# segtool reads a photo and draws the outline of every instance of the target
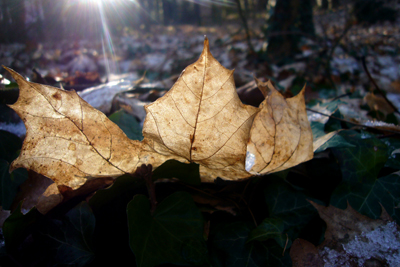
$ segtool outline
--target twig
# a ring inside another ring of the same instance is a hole
[[[368,128],[376,130],[384,130],[384,131],[393,133],[398,135],[399,133],[400,135],[400,131],[391,130],[389,129],[380,129],[376,127],[372,126],[365,125],[360,123],[353,122],[348,120],[339,118],[334,116],[323,113],[309,108],[306,108],[307,111],[313,112],[321,115],[324,116],[337,120],[355,125],[356,126]]]
[[[351,96],[352,94],[352,92],[348,92],[348,93],[343,94],[336,97],[331,100],[330,102],[332,102],[339,99],[347,96]]]
[[[385,94],[379,87],[376,83],[372,76],[371,75],[366,65],[366,61],[365,56],[362,56],[361,59],[363,67],[368,77],[380,94],[390,106],[397,114],[400,114],[398,110],[391,101],[387,98]]]
[[[336,85],[333,80],[331,76],[331,70],[330,63],[332,59],[335,48],[339,45],[340,42],[350,29],[351,28],[353,24],[348,22],[343,32],[336,41],[332,47],[330,53],[329,53],[327,62],[326,67],[326,73],[334,89],[336,89]]]

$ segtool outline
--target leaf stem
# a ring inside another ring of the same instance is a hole
[[[148,192],[149,198],[151,205],[151,214],[153,214],[156,208],[157,204],[155,189],[155,187],[154,183],[152,179],[152,166],[151,164],[145,165],[147,164],[142,164],[141,166],[137,168],[136,172],[134,174],[135,177],[141,178],[145,181]]]

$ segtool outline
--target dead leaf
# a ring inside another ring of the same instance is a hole
[[[116,177],[126,173],[131,174],[142,164],[151,164],[155,168],[170,158],[186,163],[193,162],[200,164],[200,173],[203,182],[211,182],[218,177],[230,180],[235,180],[285,169],[312,158],[312,133],[307,118],[304,101],[304,91],[292,98],[286,99],[269,83],[257,83],[266,98],[259,108],[242,104],[236,92],[232,71],[223,67],[210,53],[208,40],[206,37],[203,51],[198,60],[186,68],[174,85],[165,95],[146,107],[146,117],[143,129],[144,140],[140,142],[128,139],[124,133],[102,113],[92,107],[73,91],[66,91],[53,87],[29,82],[13,70],[8,69],[21,88],[18,101],[11,106],[23,120],[27,129],[27,133],[20,156],[12,164],[12,169],[22,167],[33,170],[50,178],[58,185],[58,189],[64,186],[74,190],[87,182],[96,178]]]
[[[131,140],[112,122],[102,113],[92,107],[79,97],[75,91],[67,91],[53,87],[29,82],[16,72],[7,68],[20,87],[20,93],[17,102],[9,107],[14,109],[24,122],[27,132],[20,155],[11,165],[11,170],[21,167],[33,170],[50,178],[59,185],[65,185],[74,189],[80,187],[87,179],[103,177],[116,177],[126,173],[133,173],[139,161],[138,156],[143,147],[140,142]]]
[[[62,202],[64,198],[60,192],[59,191],[56,183],[52,183],[39,198],[36,207],[39,212],[43,214],[47,213],[56,206]]]
[[[316,267],[323,266],[323,260],[319,257],[318,252],[318,250],[313,244],[306,240],[299,238],[295,240],[294,240],[290,250],[290,256],[292,260],[293,264],[293,267]]]
[[[244,178],[250,176],[244,168],[246,146],[252,121],[258,110],[254,107],[242,104],[236,92],[233,76],[233,72],[220,65],[210,53],[208,39],[206,39],[204,49],[198,61],[187,67],[172,88],[162,97],[146,107],[147,116],[143,128],[143,135],[147,140],[151,140],[151,145],[156,152],[165,155],[174,155],[182,161],[195,162],[202,166],[201,172],[209,174],[207,169],[218,171],[222,178],[235,179]],[[211,173],[206,179],[211,181],[217,177]]]
[[[386,220],[378,219],[375,220],[368,217],[359,213],[355,210],[348,204],[347,208],[344,210],[331,206],[326,207],[311,201],[309,201],[317,210],[320,216],[327,224],[327,228],[325,234],[325,238],[324,245],[329,245],[331,249],[339,245],[344,244],[355,238],[356,235],[359,235],[363,232],[368,232],[378,227],[379,226],[384,225],[388,222]]]
[[[381,219],[372,219],[357,212],[350,205],[344,210],[331,206],[326,207],[311,201],[309,201],[318,211],[320,217],[326,222],[327,226],[325,233],[325,240],[317,247],[305,240],[301,239],[297,239],[293,242],[290,253],[293,262],[293,266],[322,266],[317,264],[322,262],[335,266],[342,266],[343,263],[357,263],[361,264],[364,262],[367,264],[359,266],[369,266],[366,262],[386,262],[387,259],[381,257],[385,255],[392,255],[393,251],[390,247],[392,242],[385,237],[385,248],[376,255],[369,254],[368,249],[379,251],[375,244],[369,243],[366,234],[376,231],[385,231],[392,230],[399,232],[399,226],[393,226],[393,220],[382,207]],[[365,248],[358,243],[363,242]],[[384,235],[383,232],[379,232],[379,235]],[[393,245],[398,246],[398,242]],[[382,227],[387,227],[383,230]]]
[[[246,170],[253,174],[261,174],[279,171],[289,168],[305,161],[310,160],[313,156],[313,148],[312,144],[313,140],[311,129],[307,117],[304,98],[304,89],[296,96],[292,98],[286,99],[273,87],[270,81],[263,83],[258,80],[256,80],[260,89],[266,98],[260,105],[260,111],[256,116],[253,123],[250,134],[250,140],[247,147]]]
[[[378,111],[382,112],[383,113],[385,117],[389,114],[393,113],[395,111],[394,110],[383,97],[375,95],[376,94],[371,93],[367,93],[364,98],[364,100],[367,104],[371,110]]]
[[[157,152],[164,155],[170,155],[183,162],[194,162],[200,164],[200,170],[202,181],[213,181],[217,176],[225,179],[234,180],[285,169],[312,158],[312,135],[310,126],[307,119],[304,101],[304,90],[294,98],[286,99],[274,88],[270,82],[264,83],[258,82],[258,86],[266,98],[259,108],[245,105],[239,99],[236,92],[233,77],[233,72],[220,65],[210,53],[208,39],[205,39],[204,49],[198,61],[186,68],[170,91],[158,100],[146,107],[147,116],[143,128],[143,134],[147,143]]]

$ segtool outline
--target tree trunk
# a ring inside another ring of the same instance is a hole
[[[176,4],[175,0],[162,0],[163,5],[163,9],[164,25],[169,25],[174,24],[175,20],[175,16]]]
[[[337,8],[340,6],[340,0],[331,0],[331,4],[332,8],[336,9]]]
[[[329,1],[327,0],[322,0],[321,4],[321,8],[324,10],[327,10],[329,7]]]
[[[4,30],[4,34],[3,37],[6,42],[23,42],[26,40],[25,15],[26,17],[25,10],[24,0],[3,0],[1,8],[2,8],[2,22],[1,26]]]
[[[315,34],[314,26],[312,18],[312,5],[311,0],[277,0],[274,12],[268,23],[269,23],[266,33],[268,40],[268,46],[266,54],[268,59],[269,60],[276,63],[283,63],[288,60],[292,60],[296,53],[300,52],[298,45],[302,34],[313,35]]]

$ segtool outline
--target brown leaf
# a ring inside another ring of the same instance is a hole
[[[390,105],[383,97],[375,95],[376,94],[371,93],[367,93],[364,98],[364,100],[367,104],[371,110],[378,111],[382,112],[384,115],[385,116],[394,112],[394,110]]]
[[[58,188],[56,183],[52,183],[39,198],[36,207],[39,212],[43,214],[47,213],[56,206],[62,202],[64,198],[63,196],[58,189]]]
[[[261,91],[266,98],[260,105],[261,110],[256,116],[253,123],[250,134],[250,139],[247,148],[246,170],[254,174],[261,174],[283,170],[291,167],[305,161],[309,160],[313,157],[312,136],[311,128],[306,115],[304,96],[304,89],[296,96],[292,98],[286,99],[274,88],[270,81],[263,83],[256,80]]]
[[[266,98],[259,108],[245,105],[239,99],[236,92],[233,77],[233,72],[220,65],[210,53],[208,39],[205,39],[204,49],[198,61],[185,69],[176,83],[166,95],[146,107],[147,116],[144,124],[143,133],[146,142],[157,152],[164,155],[170,155],[183,162],[195,162],[199,164],[202,181],[212,181],[217,177],[231,180],[235,180],[251,176],[285,169],[312,158],[312,135],[310,126],[307,119],[304,101],[304,89],[298,96],[285,100],[281,94],[274,88],[270,82],[264,83],[258,82],[258,86]],[[245,169],[245,163],[251,167]]]
[[[129,140],[124,133],[102,113],[89,105],[74,92],[29,82],[12,70],[8,69],[20,86],[20,95],[18,100],[12,107],[25,122],[27,133],[20,156],[12,164],[12,169],[22,167],[33,170],[50,178],[58,185],[58,190],[64,186],[73,190],[96,178],[115,177],[127,173],[132,174],[141,164],[150,164],[155,168],[168,159],[175,159],[185,163],[194,162],[199,164],[202,181],[213,181],[218,177],[231,180],[235,180],[285,169],[312,158],[312,136],[305,109],[304,98],[304,89],[299,95],[286,100],[269,82],[265,83],[258,82],[258,86],[266,98],[259,108],[242,104],[236,92],[232,71],[223,67],[210,53],[208,40],[206,37],[203,51],[198,60],[186,68],[174,85],[165,95],[146,107],[146,117],[143,129],[144,140],[141,142]]]
[[[368,217],[359,213],[355,210],[348,204],[347,208],[344,210],[331,206],[326,207],[311,201],[309,201],[317,210],[320,216],[327,224],[327,228],[325,234],[325,239],[324,243],[330,245],[328,246],[334,247],[338,244],[343,244],[347,243],[351,240],[357,235],[359,235],[363,232],[369,232],[378,227],[386,224],[388,222],[386,220],[378,219],[375,220]]]
[[[290,249],[290,256],[292,260],[293,264],[293,267],[317,267],[322,266],[324,265],[323,260],[319,257],[318,252],[318,250],[313,244],[306,240],[299,238],[295,240],[294,240],[292,245]]]
[[[83,100],[73,91],[66,91],[53,87],[29,82],[13,70],[7,68],[20,87],[20,94],[16,103],[10,106],[14,109],[24,122],[27,132],[20,155],[11,165],[11,170],[21,167],[33,170],[50,178],[59,185],[65,185],[74,189],[80,187],[87,179],[103,177],[116,177],[126,173],[133,173],[139,161],[138,155],[142,148],[141,142],[131,140],[112,122],[102,113],[92,107]]]
[[[147,116],[143,128],[143,134],[146,140],[151,140],[151,145],[156,152],[166,155],[174,155],[178,160],[197,163],[205,167],[202,171],[207,173],[207,169],[218,170],[223,177],[226,171],[229,176],[224,178],[236,179],[250,176],[244,170],[245,151],[249,132],[254,116],[257,112],[257,108],[242,104],[236,92],[233,76],[233,72],[220,65],[210,53],[208,39],[206,39],[204,49],[198,61],[186,68],[172,88],[161,98],[146,107]],[[210,179],[216,178],[212,173]]]
[[[388,223],[393,223],[393,219],[389,216],[382,206],[381,219],[372,219],[357,212],[350,205],[344,210],[339,209],[332,206],[325,207],[314,202],[309,201],[318,211],[321,218],[326,222],[327,226],[325,234],[325,240],[317,247],[305,240],[301,239],[296,239],[291,246],[290,253],[293,262],[293,266],[299,267],[306,266],[322,266],[326,264],[330,266],[341,266],[345,263],[356,266],[383,266],[388,259],[385,255],[389,257],[394,254],[392,247],[398,246],[398,241],[393,241],[397,238],[395,237],[390,241],[387,235],[392,233],[383,233],[382,227],[386,227],[386,231],[392,231],[392,226]],[[378,248],[376,243],[372,243],[365,237],[367,233],[378,230],[380,236],[385,235],[383,248]],[[399,232],[399,226],[394,226],[395,231]],[[372,249],[375,253],[370,253]]]

